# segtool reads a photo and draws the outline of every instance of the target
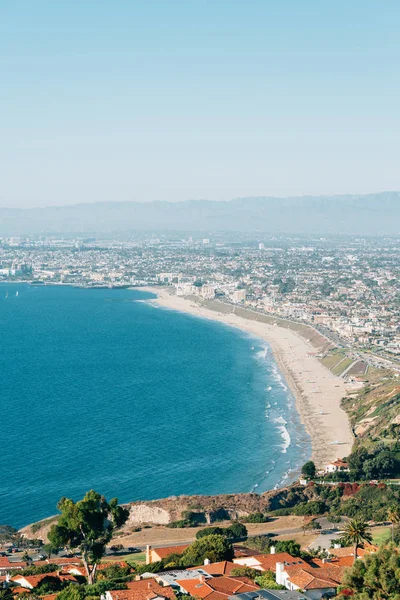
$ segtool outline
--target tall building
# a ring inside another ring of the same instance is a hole
[[[246,298],[246,290],[244,289],[238,289],[240,290],[235,290],[232,294],[232,300],[237,303],[244,301]]]
[[[213,286],[211,285],[203,285],[200,290],[200,295],[205,299],[211,299],[215,298],[215,290]]]

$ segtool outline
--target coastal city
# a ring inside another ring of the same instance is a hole
[[[109,239],[40,237],[0,239],[0,282],[27,281],[36,285],[60,284],[89,287],[97,286],[120,287],[157,285],[167,286],[178,295],[206,300],[217,299],[233,305],[238,305],[277,317],[312,325],[339,347],[351,347],[398,365],[400,354],[400,248],[398,238],[300,238],[266,237],[255,241],[240,235],[202,237],[166,234],[146,236],[142,233],[128,240]]]
[[[0,213],[0,600],[400,600],[400,217],[399,120],[400,2],[287,0],[84,1],[0,1],[1,88]]]
[[[17,530],[11,525],[0,525],[0,599],[10,600],[264,600],[397,599],[400,534],[400,422],[399,415],[400,333],[399,242],[397,238],[279,237],[238,234],[141,234],[118,238],[42,236],[1,238],[0,243],[0,281],[5,307],[22,300],[22,286],[97,289],[154,291],[154,299],[144,302],[233,326],[268,344],[280,372],[294,396],[297,409],[305,429],[308,460],[273,489],[211,496],[172,496],[157,500],[140,500],[121,505],[91,490],[79,501],[62,497],[57,506],[58,514]],[[285,454],[292,443],[293,430],[286,420],[276,419],[275,426],[284,440],[277,452]],[[265,419],[269,417],[271,385],[265,391]],[[129,403],[134,402],[134,393],[127,388]]]

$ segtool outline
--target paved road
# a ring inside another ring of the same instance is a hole
[[[257,536],[264,535],[268,536],[273,537],[284,535],[293,535],[302,534],[303,532],[302,528],[289,528],[287,529],[282,529],[262,531],[257,533]],[[195,539],[194,535],[193,537],[186,539],[177,541],[173,541],[160,543],[151,543],[151,548],[160,548],[164,547],[168,545],[173,546],[178,545],[191,544]],[[141,545],[131,544],[131,546],[144,550],[146,549],[146,545]],[[250,539],[256,536],[249,536],[249,540]]]

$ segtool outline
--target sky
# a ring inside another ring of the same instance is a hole
[[[400,1],[394,0],[56,0],[0,0],[0,207],[29,207],[103,201],[135,201],[203,199],[222,200],[246,196],[281,196],[313,194],[367,193],[400,189],[399,149],[400,131]]]

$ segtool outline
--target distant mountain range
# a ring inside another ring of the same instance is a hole
[[[238,198],[227,202],[217,201],[153,202],[149,203],[127,202],[107,202],[67,206],[29,209],[14,209],[0,208],[0,236],[13,236],[33,234],[67,234],[88,233],[107,234],[135,231],[226,231],[255,232],[277,234],[323,234],[392,235],[400,234],[400,192],[384,192],[370,195],[313,196],[281,198],[265,197]]]

